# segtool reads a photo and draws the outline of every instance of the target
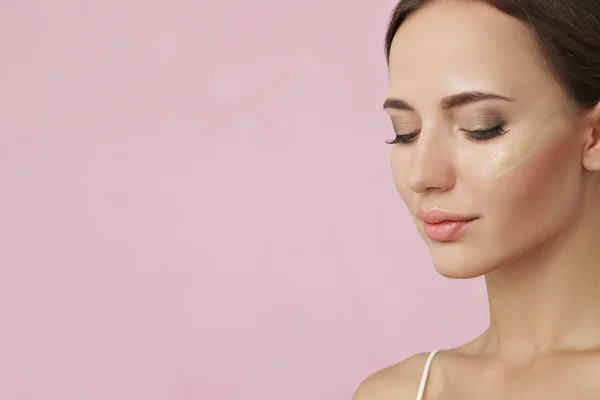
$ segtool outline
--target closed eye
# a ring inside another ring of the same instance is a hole
[[[502,123],[494,127],[482,130],[462,130],[465,134],[469,140],[476,141],[484,141],[492,139],[496,137],[501,136],[508,132],[508,130],[504,128],[506,124]]]
[[[387,145],[388,144],[408,144],[414,141],[418,136],[420,132],[414,132],[412,133],[399,135],[397,134],[395,138],[391,140],[386,140]]]

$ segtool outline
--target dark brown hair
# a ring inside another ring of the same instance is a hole
[[[480,0],[525,23],[531,30],[548,65],[567,93],[577,104],[586,109],[594,107],[600,100],[600,0]],[[441,0],[401,0],[392,13],[385,40],[385,51],[388,64],[392,41],[399,27],[408,16],[429,4]]]

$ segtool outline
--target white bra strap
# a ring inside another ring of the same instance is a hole
[[[434,357],[434,356],[441,350],[437,349],[430,353],[426,362],[423,372],[418,393],[417,398],[416,400],[422,400],[426,385],[432,361]]]

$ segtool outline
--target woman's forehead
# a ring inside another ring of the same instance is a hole
[[[560,89],[539,50],[533,35],[523,23],[482,2],[466,1],[449,1],[431,4],[409,16],[396,33],[391,47],[389,65],[389,96],[404,98],[412,102],[412,97],[432,96],[438,98],[463,91],[482,90],[501,93],[509,97],[531,96],[526,92],[557,89],[555,93],[560,94]]]

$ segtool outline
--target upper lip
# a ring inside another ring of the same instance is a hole
[[[416,216],[420,219],[427,223],[431,224],[435,224],[445,222],[466,221],[470,221],[478,218],[477,216],[471,215],[467,215],[434,209],[435,210],[421,210],[417,212]]]

